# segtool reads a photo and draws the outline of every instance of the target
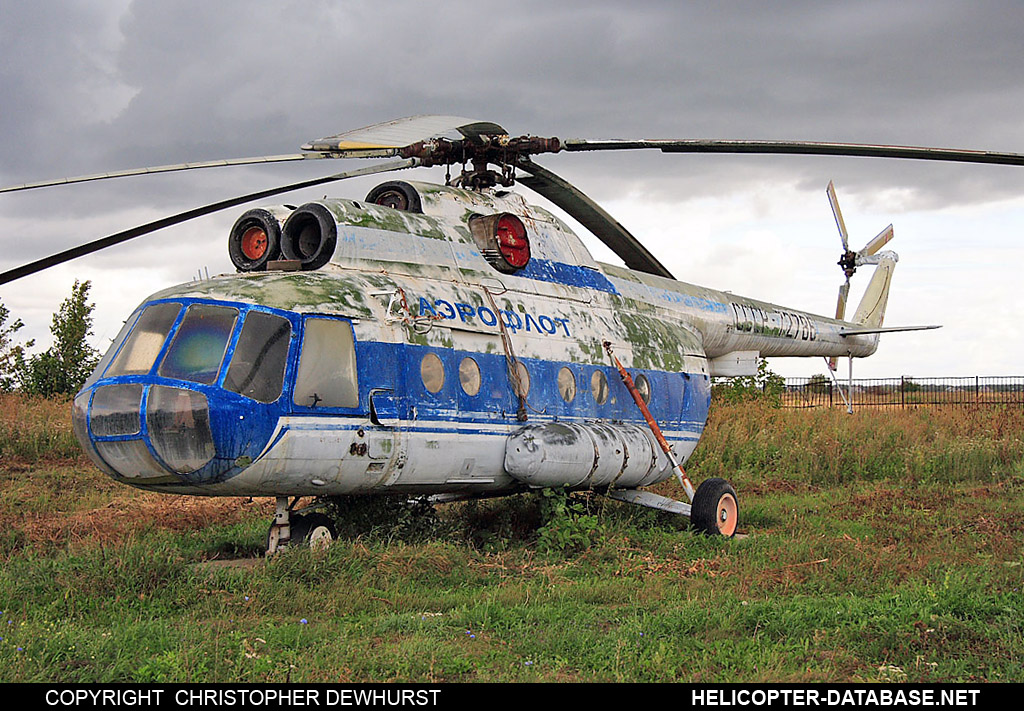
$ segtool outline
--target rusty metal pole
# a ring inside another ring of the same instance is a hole
[[[626,387],[662,449],[671,462],[677,478],[692,503],[695,495],[695,490],[685,471],[672,452],[671,448],[649,410],[641,395],[636,388],[632,378],[612,351],[611,342],[604,341],[603,346],[615,365]]]

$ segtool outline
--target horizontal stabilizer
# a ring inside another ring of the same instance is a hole
[[[842,336],[873,334],[896,332],[916,331],[937,329],[943,327],[940,325],[927,325],[925,326],[904,326],[882,327],[871,327],[842,329],[838,335]]]

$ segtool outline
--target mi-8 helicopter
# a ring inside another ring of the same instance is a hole
[[[364,168],[221,201],[100,239],[1,274],[1,284],[185,220],[305,187],[421,166],[448,165],[446,185],[387,179],[362,199],[335,198],[249,209],[237,219],[227,238],[235,273],[158,291],[134,311],[73,403],[74,431],[94,464],[119,482],[154,491],[195,495],[276,497],[276,515],[268,537],[268,552],[290,541],[316,543],[334,538],[333,522],[315,509],[293,510],[298,498],[366,494],[428,495],[436,501],[503,495],[544,487],[597,491],[614,498],[685,515],[702,531],[732,537],[738,529],[738,495],[725,479],[708,479],[695,488],[682,468],[706,427],[712,377],[753,374],[758,357],[786,356],[854,359],[875,353],[880,333],[919,328],[883,325],[897,255],[882,249],[893,236],[891,224],[859,250],[853,250],[831,183],[827,192],[840,234],[844,276],[834,318],[679,282],[632,234],[574,186],[532,160],[541,153],[657,148],[665,152],[797,153],[1024,164],[1024,155],[942,149],[831,143],[697,140],[602,141],[511,136],[496,123],[443,116],[419,116],[380,124],[311,142],[298,154],[166,166],[15,186],[6,191],[149,173],[252,163],[335,158],[393,158]],[[560,219],[510,189],[517,183],[532,189],[586,227],[623,259],[625,267],[597,263],[577,235]],[[852,318],[845,319],[850,277],[865,264],[876,269]],[[675,476],[689,501],[678,501],[643,490]]]

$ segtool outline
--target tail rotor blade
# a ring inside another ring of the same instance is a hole
[[[843,320],[845,316],[845,312],[847,300],[850,288],[850,281],[846,279],[845,283],[840,286],[835,317],[838,320]]]
[[[830,181],[827,188],[827,194],[835,219],[840,235],[844,251],[849,251],[848,240],[848,232],[838,204],[833,182]]]
[[[848,278],[839,288],[835,319],[842,321],[844,319],[848,295],[850,288],[850,282]],[[828,366],[831,371],[836,371],[838,363],[838,357],[835,356],[828,358]]]
[[[864,256],[869,256],[876,253],[893,238],[894,234],[893,225],[890,224],[874,238],[861,250],[860,254]]]

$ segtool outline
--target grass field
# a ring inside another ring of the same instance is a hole
[[[742,537],[729,541],[698,536],[680,519],[596,497],[521,497],[444,507],[432,526],[367,529],[320,552],[292,549],[267,562],[258,555],[274,508],[271,500],[168,497],[120,487],[92,468],[73,443],[66,404],[0,396],[0,480],[3,488],[0,557],[0,681],[348,682],[365,681],[719,681],[1023,681],[1024,658],[1024,412],[1019,408],[935,408],[886,412],[794,411],[750,405],[714,406],[708,429],[688,469],[694,480],[724,476],[739,490]],[[656,490],[679,498],[670,481]]]

